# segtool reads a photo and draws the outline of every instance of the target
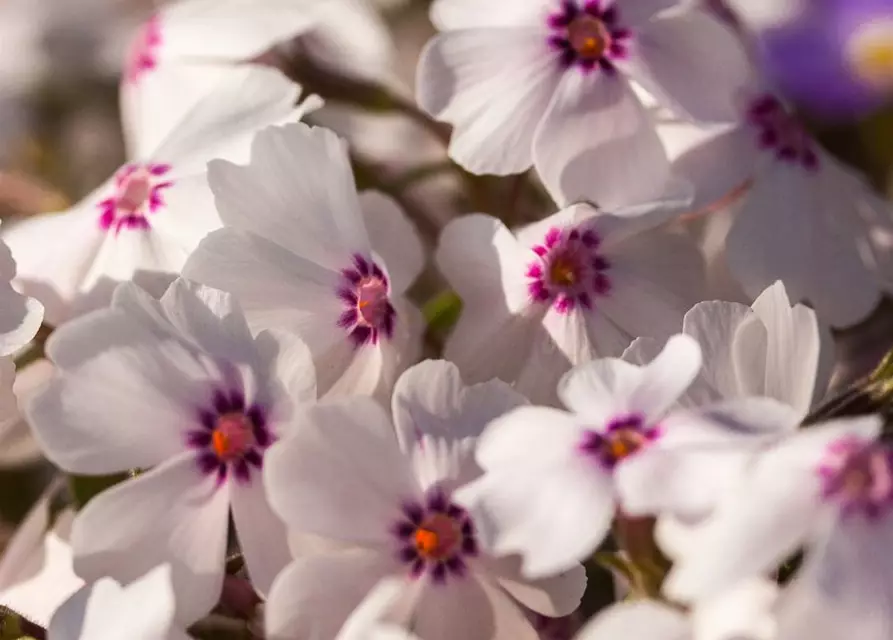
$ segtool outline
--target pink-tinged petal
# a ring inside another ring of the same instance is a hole
[[[192,252],[209,233],[220,228],[222,224],[215,207],[214,198],[209,186],[204,170],[200,174],[179,178],[164,192],[165,206],[157,210],[157,214],[151,217],[152,233],[160,235],[187,254]]]
[[[678,113],[695,121],[711,123],[737,121],[739,117],[736,101],[737,93],[748,85],[751,79],[752,70],[743,47],[737,36],[726,26],[708,14],[696,9],[660,16],[640,27],[631,47],[629,60],[618,62],[631,76],[662,103]]]
[[[678,400],[691,384],[700,371],[702,360],[701,348],[696,340],[684,334],[677,334],[669,339],[661,353],[649,364],[643,368],[641,382],[632,393],[630,397],[630,408],[642,413],[649,424],[655,424]]]
[[[824,153],[819,172],[807,172],[799,167],[777,162],[766,165],[757,178],[729,233],[727,244],[728,263],[732,273],[750,295],[757,296],[777,280],[781,279],[792,302],[808,300],[823,320],[836,327],[850,326],[866,317],[879,302],[881,281],[861,254],[860,242],[869,242],[871,237],[868,224],[862,217],[868,187]]]
[[[495,380],[466,387],[455,364],[441,360],[428,360],[409,369],[400,378],[395,386],[391,408],[394,416],[397,436],[404,451],[411,452],[423,434],[456,441],[479,437],[488,423],[510,410],[527,404],[527,400],[505,383]]]
[[[168,461],[152,470],[105,491],[91,500],[78,515],[72,531],[72,544],[75,554],[74,566],[77,573],[90,581],[107,575],[127,585],[160,563],[170,562],[172,566],[172,581],[177,603],[177,620],[188,624],[203,616],[217,601],[223,581],[229,507],[229,491],[227,486],[217,486],[215,477],[203,475],[197,466],[194,454],[188,453]]]
[[[422,108],[436,118],[454,125],[449,152],[453,159],[472,173],[506,175],[525,171],[530,165],[534,131],[542,118],[562,76],[562,70],[548,44],[548,29],[544,21],[543,27],[498,29],[483,28],[444,32],[432,39],[421,54],[417,76],[417,100]]]
[[[391,285],[391,291],[396,295],[402,295],[419,275],[425,264],[425,253],[417,230],[397,203],[390,197],[376,191],[365,191],[360,196],[360,204],[368,227],[372,250],[383,258]]]
[[[689,622],[684,614],[665,605],[650,601],[641,601],[617,604],[594,618],[579,634],[579,640],[612,640],[618,638],[648,638],[652,640],[682,640],[691,636],[692,631]]]
[[[335,638],[351,613],[383,577],[398,573],[398,563],[386,555],[372,551],[354,549],[345,551],[317,554],[295,560],[277,577],[270,592],[265,609],[265,636],[271,640],[292,640],[296,638]]]
[[[293,254],[327,268],[339,271],[349,265],[353,254],[368,255],[370,247],[344,140],[326,129],[296,124],[266,129],[257,134],[252,145],[250,163],[245,167],[222,161],[213,161],[209,167],[209,179],[223,223],[236,230],[255,234]]]
[[[575,368],[563,378],[559,386],[559,395],[566,406],[599,429],[606,425],[615,415],[628,413],[636,408],[632,404],[632,398],[644,380],[644,369],[620,360],[611,358],[602,358]]]
[[[181,345],[161,342],[129,348],[113,348],[103,352],[52,381],[37,394],[27,407],[28,420],[48,457],[70,473],[105,474],[137,468],[149,468],[184,450],[183,435],[195,418],[195,399],[206,393],[209,375]],[[119,333],[93,333],[93,340],[118,339],[127,329],[112,325]],[[54,336],[54,343],[62,345],[67,336],[75,338],[84,334],[63,329]],[[112,323],[94,323],[89,315],[81,321],[80,330],[99,329]]]
[[[688,553],[676,563],[666,586],[668,594],[683,601],[689,601],[731,586],[746,578],[765,574],[812,535],[830,513],[824,507],[822,496],[822,480],[818,471],[828,446],[842,437],[851,436],[874,438],[879,431],[879,420],[873,417],[832,422],[803,432],[763,454],[751,464],[746,476],[723,499],[706,525],[697,531]]]
[[[668,189],[670,178],[670,163],[650,116],[624,78],[615,76],[590,77],[573,71],[565,75],[535,135],[533,156],[536,168],[554,201],[563,206],[582,201],[592,202],[610,210],[622,206],[654,200]]]
[[[264,480],[273,510],[294,530],[352,543],[377,545],[391,540],[391,526],[400,518],[402,502],[416,498],[420,491],[407,460],[401,452],[387,414],[374,400],[365,397],[324,403],[307,408],[302,419],[304,426],[289,438],[278,442],[266,455]]]
[[[469,640],[486,640],[492,638],[515,638],[519,640],[536,640],[540,637],[518,606],[495,585],[490,583],[482,576],[469,576],[466,580],[449,581],[442,585],[431,585],[423,590],[414,612],[413,628],[420,637],[433,640],[448,640],[465,637]]]
[[[72,552],[69,539],[74,512],[69,509],[57,515],[51,527],[50,514],[50,492],[59,485],[54,484],[32,509],[9,542],[0,561],[0,604],[20,613],[33,622],[45,627],[56,608],[83,585],[84,581],[74,574],[72,566]]]
[[[523,26],[540,27],[546,24],[553,4],[553,0],[535,0],[528,2],[507,4],[499,0],[436,0],[431,7],[431,20],[439,30],[470,29],[481,27],[512,27]]]
[[[520,558],[511,556],[501,558],[484,560],[489,577],[516,600],[532,611],[548,617],[562,617],[573,613],[578,607],[587,584],[586,573],[582,564],[565,572],[538,580],[532,580],[523,576]]]

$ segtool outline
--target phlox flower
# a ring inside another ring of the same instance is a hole
[[[23,295],[13,288],[12,282],[21,271],[13,257],[9,247],[0,240],[0,358],[13,355],[32,340],[39,330],[44,319],[45,310],[43,304],[36,299]],[[3,377],[11,384],[5,385],[8,389],[12,383],[9,375]]]
[[[791,305],[783,283],[777,282],[762,292],[751,307],[737,303],[716,301],[703,302],[696,305],[685,315],[682,332],[693,337],[701,345],[704,361],[699,375],[679,400],[681,406],[694,407],[752,396],[768,397],[790,406],[802,420],[826,391],[833,361],[831,337],[826,328],[820,325],[813,310],[801,304]],[[662,343],[651,338],[639,338],[623,353],[623,359],[639,365],[649,362],[659,353]]]
[[[29,403],[28,416],[48,458],[66,472],[99,476],[134,470],[138,474],[95,496],[79,513],[71,533],[75,572],[90,581],[107,575],[126,584],[161,562],[171,563],[178,619],[189,624],[207,612],[217,600],[222,586],[230,513],[253,585],[263,594],[288,558],[284,527],[270,510],[260,478],[266,450],[295,427],[292,417],[295,404],[315,399],[313,372],[307,348],[295,337],[265,333],[253,338],[238,307],[227,294],[177,280],[159,302],[132,285],[121,285],[109,309],[93,312],[58,329],[48,343],[48,353],[60,374]]]
[[[77,592],[56,611],[47,630],[47,640],[119,640],[123,638],[130,640],[185,640],[189,637],[174,624],[175,599],[171,583],[171,566],[160,565],[125,587],[110,578],[103,578]]]
[[[490,524],[476,520],[454,494],[481,473],[473,458],[474,443],[487,422],[526,401],[499,380],[465,388],[454,365],[444,362],[425,362],[405,372],[396,385],[392,406],[394,425],[377,402],[364,397],[317,404],[304,412],[305,429],[273,447],[264,476],[272,504],[293,533],[310,534],[329,542],[328,549],[298,557],[276,580],[266,605],[267,638],[279,640],[311,637],[334,638],[348,616],[374,586],[387,576],[399,580],[399,595],[380,617],[383,622],[411,631],[428,640],[538,639],[538,635],[518,604],[550,616],[566,615],[578,607],[586,579],[581,566],[567,566],[568,572],[533,581],[523,578],[517,557],[492,557],[479,539]]]
[[[380,193],[357,194],[345,143],[331,131],[294,124],[261,131],[252,145],[251,159],[247,167],[220,161],[210,163],[209,176],[224,228],[208,236],[190,258],[183,272],[187,277],[233,293],[245,310],[252,329],[277,328],[299,332],[313,353],[320,394],[387,394],[401,371],[414,360],[420,346],[421,314],[402,297],[422,268],[424,257],[417,233],[396,204]]]
[[[618,507],[626,513],[628,501],[635,503],[650,499],[652,476],[644,476],[638,460],[654,448],[675,447],[707,433],[722,432],[723,422],[735,423],[737,415],[765,411],[764,401],[744,402],[726,407],[709,407],[694,413],[671,410],[699,372],[702,355],[695,339],[679,334],[670,339],[659,356],[642,368],[617,359],[600,359],[575,368],[559,382],[559,395],[569,411],[540,407],[522,407],[491,422],[477,447],[476,458],[485,475],[463,489],[459,497],[487,520],[497,523],[499,528],[487,539],[497,554],[520,553],[523,557],[525,575],[538,577],[566,569],[593,553],[608,533]],[[773,414],[774,402],[768,411]]]
[[[664,588],[670,596],[683,601],[697,601],[752,576],[767,575],[802,549],[806,556],[783,595],[777,612],[780,638],[813,638],[821,640],[844,637],[878,640],[889,636],[893,598],[890,583],[891,568],[888,554],[893,528],[890,506],[893,502],[893,457],[888,446],[878,441],[882,421],[874,416],[833,421],[804,430],[767,449],[755,459],[741,481],[725,495],[709,519],[691,531]]]
[[[76,314],[107,304],[115,283],[139,277],[160,294],[181,269],[187,256],[205,234],[220,225],[207,184],[206,165],[211,158],[243,159],[255,131],[262,127],[300,117],[303,109],[295,108],[300,89],[275,70],[247,65],[215,77],[214,88],[192,109],[175,111],[178,118],[161,126],[127,129],[129,160],[105,183],[68,211],[31,217],[4,230],[4,235],[19,266],[17,281],[24,291],[37,294],[47,307],[47,320],[54,326]],[[176,92],[144,106],[162,113],[176,98]],[[130,121],[125,112],[125,126]]]
[[[640,336],[666,338],[680,328],[685,310],[698,299],[703,286],[703,261],[696,247],[684,236],[674,235],[656,227],[685,204],[667,201],[605,214],[586,204],[573,205],[514,234],[499,221],[486,215],[469,215],[451,222],[442,233],[436,253],[437,266],[463,301],[463,312],[445,347],[445,358],[455,362],[468,380],[476,383],[496,377],[510,383],[535,403],[556,404],[555,388],[560,377],[574,366],[598,357],[620,356],[633,339]]]
[[[794,302],[807,301],[824,321],[835,327],[846,327],[863,320],[875,307],[883,294],[893,288],[893,215],[889,204],[876,194],[863,178],[837,160],[814,140],[783,101],[767,90],[754,86],[741,93],[738,102],[740,124],[699,128],[664,114],[659,130],[672,161],[675,174],[694,183],[698,197],[695,208],[709,205],[742,188],[744,193],[730,206],[731,221],[717,241],[725,245],[725,261],[732,276],[752,299],[780,279]]]
[[[508,4],[499,0],[439,0],[432,6],[432,18],[441,31],[422,52],[417,75],[417,98],[420,106],[433,116],[455,126],[449,155],[472,173],[508,174],[522,172],[534,164],[546,183],[558,189],[569,203],[585,195],[608,207],[624,204],[636,194],[658,195],[669,168],[651,119],[631,88],[631,82],[641,84],[679,114],[697,121],[731,122],[736,119],[732,95],[747,79],[750,70],[740,43],[726,27],[706,13],[677,0],[519,0]]]

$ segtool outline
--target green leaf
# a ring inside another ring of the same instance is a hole
[[[458,295],[451,291],[447,291],[438,295],[425,304],[422,311],[430,332],[445,336],[458,320],[462,310],[462,302]]]

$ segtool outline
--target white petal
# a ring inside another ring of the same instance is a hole
[[[417,100],[420,106],[438,120],[449,122],[454,128],[449,151],[450,157],[472,173],[490,173],[505,175],[522,172],[530,166],[534,131],[542,118],[562,75],[554,53],[549,49],[546,23],[542,27],[501,29],[483,28],[444,32],[432,39],[421,53],[417,76]]]
[[[562,206],[582,201],[592,202],[610,210],[622,206],[654,200],[667,189],[670,178],[670,164],[653,122],[625,79],[599,74],[596,78],[571,70],[564,77],[534,137],[533,158],[537,170],[554,201]]]
[[[0,387],[5,390],[0,392],[0,468],[15,467],[30,464],[43,458],[43,454],[24,415],[24,408],[34,395],[51,380],[54,370],[49,361],[42,358],[26,366],[20,371],[16,371],[11,359],[3,358],[0,362]]]
[[[730,302],[704,302],[696,305],[684,316],[683,331],[698,341],[702,350],[704,363],[701,376],[718,394],[720,398],[735,398],[746,391],[742,389],[737,375],[738,370],[735,359],[736,354],[733,348],[738,328],[755,315],[748,306]],[[759,349],[749,349],[748,362],[756,363],[763,357],[764,351]],[[759,393],[762,389],[758,387],[753,389],[748,388],[746,392]],[[756,366],[755,371],[756,377],[761,377],[762,371]]]
[[[676,403],[695,378],[700,370],[702,358],[700,348],[696,340],[684,334],[677,334],[669,339],[661,353],[648,365],[643,368],[640,382],[629,399],[631,409],[643,412],[649,424],[654,424]]]
[[[878,432],[878,420],[872,417],[834,422],[805,431],[759,457],[750,468],[747,475],[721,503],[706,526],[699,531],[692,547],[697,550],[676,564],[665,587],[668,594],[683,601],[706,596],[718,589],[731,586],[741,580],[768,572],[788,554],[794,552],[816,528],[822,510],[821,483],[817,470],[828,444],[850,434],[870,438]]]
[[[70,317],[70,303],[78,296],[81,284],[92,264],[106,235],[99,227],[99,211],[94,206],[95,201],[88,198],[80,205],[66,212],[45,214],[34,216],[15,224],[4,225],[2,237],[11,250],[17,265],[17,284],[26,295],[35,295],[44,304],[47,323],[57,326]]]
[[[614,497],[610,475],[578,450],[585,432],[570,415],[544,408],[525,407],[517,409],[492,423],[479,443],[477,459],[486,472],[483,477],[456,493],[456,499],[471,506],[475,519],[488,524],[481,534],[498,554],[520,553],[524,558],[524,573],[530,577],[543,577],[570,569],[595,549],[607,533],[614,514]]]
[[[705,599],[695,607],[692,617],[695,637],[707,640],[722,640],[728,638],[747,638],[753,640],[772,640],[776,638],[792,638],[799,637],[777,633],[774,606],[780,588],[771,580],[758,578],[744,582],[731,589]]]
[[[768,340],[766,356],[765,395],[775,398],[797,409],[805,416],[813,404],[813,393],[816,388],[822,338],[815,312],[800,304],[792,308],[783,284],[779,282],[770,287],[754,302],[753,310],[766,326]]]
[[[539,636],[519,608],[495,586],[472,574],[465,580],[448,580],[444,585],[429,585],[422,592],[414,613],[413,628],[421,637],[433,640],[451,640],[455,638],[466,638],[470,640],[486,640],[492,638],[516,638],[520,640],[536,640]]]
[[[216,158],[223,158],[237,162],[247,162],[255,133],[262,128],[293,120],[300,88],[276,69],[256,65],[233,66],[203,99],[192,109],[153,153],[151,157],[172,163],[177,171],[184,173],[204,170],[207,161]]]
[[[498,220],[489,216],[477,214],[462,217],[450,223],[441,234],[435,258],[439,269],[468,306],[485,305],[489,307],[502,306],[512,313],[522,310],[530,303],[524,273],[527,265],[536,257],[522,247],[508,229]]]
[[[620,65],[628,68],[630,75],[650,93],[678,113],[695,121],[712,122],[733,122],[739,120],[735,94],[750,81],[751,70],[745,52],[736,35],[726,26],[705,12],[693,9],[662,16],[640,27],[631,48],[631,60]]]
[[[77,574],[91,581],[108,575],[124,583],[131,582],[159,563],[171,562],[173,587],[177,597],[177,620],[189,624],[206,614],[218,599],[223,579],[229,505],[229,492],[226,484],[217,488],[215,476],[203,476],[192,453],[188,453],[106,491],[93,498],[78,515],[72,531],[72,543],[75,553],[74,565]]]
[[[559,395],[566,406],[586,420],[600,426],[606,423],[617,414],[631,409],[630,400],[643,382],[644,370],[619,359],[603,358],[577,367],[564,377],[559,386]]]
[[[404,451],[412,450],[420,437],[426,435],[453,440],[479,437],[489,422],[517,407],[527,404],[526,399],[502,381],[494,380],[472,386],[465,386],[455,364],[442,360],[434,361],[429,360],[410,368],[399,379],[394,389],[392,407],[397,436]]]
[[[51,382],[36,395],[27,407],[27,415],[37,437],[48,456],[64,469],[77,473],[104,474],[135,468],[149,468],[185,449],[184,434],[196,417],[198,398],[206,397],[209,374],[201,368],[192,355],[176,344],[157,342],[153,345],[113,349],[100,353],[91,360]],[[83,327],[97,326],[85,317]],[[94,336],[97,341],[105,338],[102,334]]]
[[[687,640],[692,637],[692,629],[686,617],[681,613],[665,605],[652,601],[640,601],[615,605],[603,613],[595,617],[577,636],[578,640],[613,640],[617,638],[627,638],[631,639],[648,638],[652,640]]]
[[[186,254],[190,253],[208,233],[220,228],[222,224],[216,209],[213,195],[208,184],[205,165],[206,160],[202,160],[200,170],[195,175],[177,176],[170,188],[164,191],[166,206],[152,217],[152,233],[162,237],[173,245],[178,247]],[[185,258],[175,265],[177,272],[182,266]]]
[[[294,333],[278,330],[268,330],[260,333],[257,338],[258,346],[261,350],[262,358],[271,361],[265,366],[274,373],[275,379],[280,382],[291,405],[295,405],[315,400],[317,396],[316,378],[311,353],[305,342]]]
[[[541,26],[547,19],[549,0],[535,0],[530,2],[506,4],[500,0],[435,0],[431,7],[431,20],[439,30],[466,29],[489,26]]]
[[[183,271],[184,276],[215,288],[232,292],[246,313],[251,329],[280,328],[296,331],[305,341],[314,353],[319,353],[330,347],[343,333],[336,325],[343,308],[336,294],[341,281],[339,274],[292,253],[273,242],[252,234],[228,229],[223,229],[209,235],[193,253]]]
[[[615,0],[625,25],[636,26],[648,21],[665,10],[673,8],[681,4],[680,0]]]
[[[350,266],[353,254],[368,255],[370,247],[350,166],[345,142],[331,131],[297,123],[266,129],[257,134],[252,144],[250,163],[244,167],[221,161],[212,162],[209,167],[209,179],[224,225],[243,231],[249,231],[305,259],[338,271]]]
[[[392,290],[397,295],[404,293],[419,275],[425,264],[425,254],[417,230],[398,204],[390,197],[375,191],[365,191],[360,196],[360,204],[367,223],[372,249],[384,259]]]
[[[246,485],[235,482],[230,485],[232,515],[240,548],[244,556],[248,574],[252,584],[261,595],[267,595],[275,578],[288,563],[290,559],[284,523],[273,513],[259,477],[252,477],[251,483]]]
[[[372,399],[355,398],[321,404],[308,408],[302,419],[304,424],[293,436],[275,445],[266,456],[264,478],[271,504],[278,515],[294,530],[349,542],[378,544],[391,539],[390,527],[401,518],[401,503],[416,496],[421,492],[411,473],[409,462],[402,454],[386,412]]]
[[[272,640],[292,640],[296,638],[335,638],[350,614],[376,584],[384,577],[399,572],[398,564],[386,554],[371,551],[355,549],[336,553],[320,554],[295,560],[275,580],[265,607],[265,620],[266,637]]]
[[[382,622],[386,617],[388,613],[400,600],[406,590],[406,580],[396,577],[388,577],[383,579],[370,591],[368,595],[352,612],[338,634],[336,640],[413,640],[415,636],[388,625],[386,628]]]
[[[516,600],[532,611],[548,617],[561,617],[572,614],[579,605],[587,583],[586,573],[582,565],[573,568],[566,572],[538,580],[532,580],[523,576],[520,558],[513,556],[486,561],[488,573],[496,582]]]
[[[750,296],[756,296],[777,280],[782,280],[792,301],[808,300],[823,320],[836,327],[849,326],[866,317],[877,304],[880,294],[876,277],[866,265],[855,238],[866,238],[865,226],[857,214],[865,186],[845,171],[827,154],[820,154],[822,168],[814,173],[779,162],[771,162],[757,177],[744,205],[737,215],[727,241],[728,266]]]

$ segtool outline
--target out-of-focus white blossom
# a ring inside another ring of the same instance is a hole
[[[288,558],[284,527],[271,512],[259,477],[267,448],[294,428],[294,405],[315,399],[313,372],[307,349],[296,337],[264,333],[253,339],[238,306],[225,294],[177,280],[159,302],[132,285],[119,287],[110,309],[91,313],[60,328],[48,344],[48,352],[60,375],[29,404],[28,416],[49,459],[71,474],[106,475],[135,469],[143,472],[97,495],[79,513],[71,533],[77,574],[91,581],[108,575],[127,584],[159,563],[170,562],[179,620],[189,623],[206,614],[217,600],[222,584],[230,512],[252,582],[264,594]]]
[[[585,586],[585,573],[580,565],[567,565],[565,573],[530,581],[521,575],[521,564],[516,557],[493,557],[480,541],[492,523],[477,521],[453,495],[481,473],[473,458],[473,444],[487,422],[526,401],[499,380],[465,388],[454,365],[443,362],[426,362],[404,373],[396,387],[393,404],[396,433],[385,411],[372,400],[359,398],[319,404],[305,411],[305,428],[272,449],[264,476],[273,506],[293,531],[322,537],[333,542],[333,550],[297,558],[276,580],[267,604],[267,637],[278,640],[312,637],[333,638],[355,606],[387,575],[400,579],[401,592],[381,620],[410,629],[427,640],[475,639],[534,640],[539,637],[518,604],[550,616],[566,615],[576,609]]]
[[[303,109],[295,107],[300,89],[275,70],[247,65],[216,76],[215,87],[198,106],[186,110],[177,102],[176,91],[142,106],[160,116],[140,121],[140,128],[127,131],[131,144],[130,159],[108,181],[69,211],[32,217],[4,229],[4,235],[19,266],[17,284],[41,298],[47,308],[47,320],[55,325],[77,314],[107,305],[115,284],[137,277],[159,295],[178,273],[192,248],[210,231],[221,225],[207,184],[206,165],[209,159],[222,157],[239,161],[246,158],[253,134],[262,127],[300,117]]]
[[[320,394],[382,394],[385,398],[402,370],[414,361],[420,348],[421,314],[402,296],[423,267],[424,255],[415,230],[394,201],[375,191],[357,195],[345,142],[328,130],[296,124],[262,131],[254,140],[250,162],[246,167],[218,161],[211,164],[210,179],[224,228],[210,235],[194,252],[184,270],[187,277],[233,293],[243,306],[253,329],[276,328],[299,333],[313,352]]]

